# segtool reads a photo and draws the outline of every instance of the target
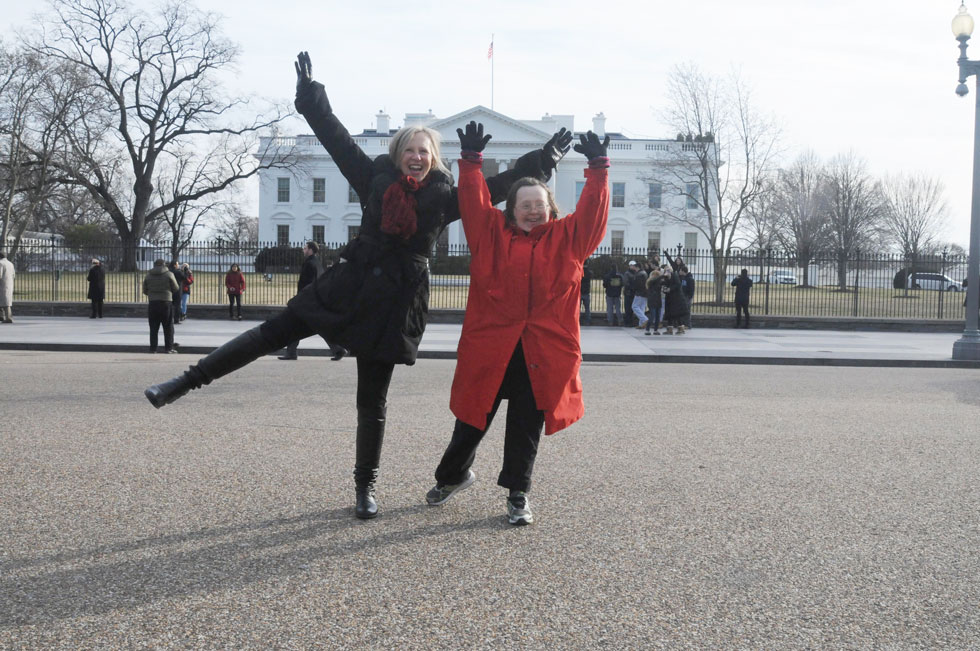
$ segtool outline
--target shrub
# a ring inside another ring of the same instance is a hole
[[[269,247],[262,249],[255,258],[255,271],[259,273],[298,273],[304,260],[303,248],[284,246]]]

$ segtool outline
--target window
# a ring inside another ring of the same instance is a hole
[[[658,183],[648,183],[649,192],[648,207],[652,209],[661,209],[662,184]]]
[[[577,205],[581,195],[584,189],[585,183],[584,181],[577,181],[575,185],[575,204]]]
[[[612,191],[611,206],[615,208],[621,208],[625,206],[625,182],[612,182]]]
[[[661,233],[658,231],[648,231],[648,252],[653,255],[659,255],[661,248],[660,249]]]
[[[684,242],[685,256],[691,256],[696,252],[698,243],[698,234],[695,232],[686,232],[684,235]]]
[[[622,251],[624,243],[624,235],[625,231],[619,230],[613,230],[611,233],[611,240],[612,254],[617,255],[622,254]]]
[[[313,197],[312,199],[313,203],[325,203],[325,178],[313,178]]]
[[[288,224],[280,224],[276,226],[277,230],[277,245],[284,246],[289,244],[289,234],[290,228]]]
[[[352,186],[348,185],[348,203],[352,203],[357,204],[361,202],[358,195]]]
[[[685,188],[686,200],[686,209],[696,209],[700,207],[698,198],[699,196],[699,185],[696,183],[688,183]]]
[[[355,226],[351,224],[348,228],[348,242],[354,239],[359,235],[360,225]]]
[[[277,178],[277,202],[282,203],[288,203],[290,200],[290,179],[287,177]]]
[[[312,240],[320,244],[325,243],[325,225],[313,225],[312,230]]]

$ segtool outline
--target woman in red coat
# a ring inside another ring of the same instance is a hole
[[[237,302],[237,320],[242,320],[241,309],[241,300],[244,293],[246,285],[244,276],[237,264],[232,264],[225,277],[225,283],[227,294],[229,298],[229,317],[234,320],[236,318],[233,311]]]
[[[483,136],[482,125],[470,123],[465,134],[459,131],[463,151],[460,163],[459,202],[463,226],[472,255],[469,297],[459,346],[450,406],[457,419],[452,439],[435,473],[437,484],[426,496],[428,504],[442,504],[456,492],[472,484],[475,453],[503,398],[509,399],[503,466],[497,483],[510,491],[506,505],[510,524],[530,524],[533,519],[527,496],[542,426],[549,435],[571,425],[585,414],[579,371],[581,356],[578,316],[583,265],[604,237],[609,207],[607,143],[590,131],[575,148],[589,160],[584,188],[574,213],[561,220],[549,187],[529,177],[516,182],[509,193],[504,213],[493,207],[481,170],[482,150],[490,136]]]

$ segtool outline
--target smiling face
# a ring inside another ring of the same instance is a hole
[[[409,176],[420,182],[427,176],[433,165],[433,148],[429,137],[424,132],[417,132],[407,143],[401,155],[399,166],[400,170],[404,175]]]
[[[550,220],[551,216],[550,202],[545,188],[537,185],[528,185],[520,188],[517,192],[513,211],[515,224],[521,231],[530,232],[533,228]]]

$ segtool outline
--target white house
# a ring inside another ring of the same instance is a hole
[[[681,245],[686,249],[707,248],[705,237],[694,228],[657,215],[655,209],[689,217],[705,213],[686,197],[671,171],[677,160],[695,144],[671,140],[644,140],[628,138],[618,133],[609,133],[611,204],[607,233],[600,247],[615,250],[659,249]],[[270,145],[293,148],[300,154],[300,170],[263,170],[260,175],[259,238],[262,242],[298,244],[308,239],[326,243],[344,243],[357,234],[361,214],[358,199],[328,154],[313,135],[278,137],[274,143],[263,138],[260,152]],[[483,123],[485,131],[493,136],[484,153],[485,166],[503,171],[521,155],[540,146],[562,127],[573,130],[573,115],[546,115],[538,120],[519,120],[478,105],[455,115],[441,119],[432,114],[406,114],[404,125],[426,125],[442,134],[442,154],[454,174],[458,174],[458,129],[472,120]],[[585,159],[573,149],[561,162],[551,181],[562,214],[571,213],[584,183]],[[376,128],[353,135],[354,140],[371,158],[387,152],[391,135],[390,116],[379,112],[375,117]],[[466,245],[462,227],[457,221],[443,235],[441,244]],[[591,129],[601,136],[605,134],[605,116],[601,113],[593,118]]]

